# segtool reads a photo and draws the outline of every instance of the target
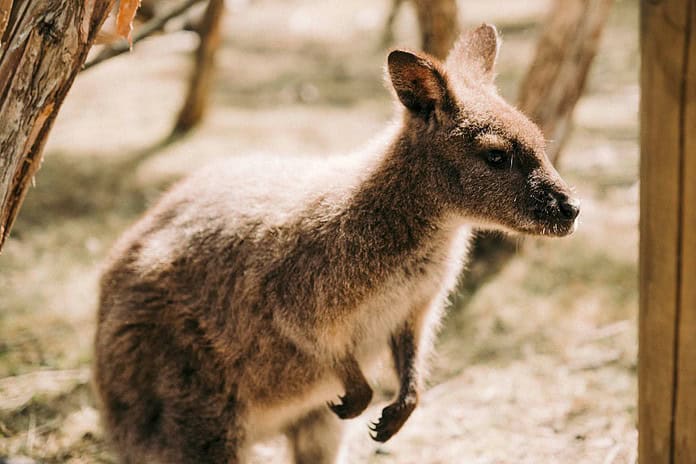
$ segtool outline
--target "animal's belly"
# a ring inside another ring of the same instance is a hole
[[[265,439],[280,433],[290,425],[312,411],[318,408],[328,408],[327,402],[336,399],[338,395],[342,393],[342,387],[336,378],[327,377],[308,389],[300,396],[272,405],[250,405],[248,412],[248,432],[250,441],[257,441]]]
[[[249,405],[247,411],[248,437],[250,442],[260,441],[283,432],[289,426],[313,411],[319,409],[325,409],[329,413],[327,402],[337,400],[338,396],[345,393],[344,387],[335,375],[328,373],[307,384],[300,394],[295,394],[288,398],[274,402],[257,402]],[[372,378],[376,366],[387,348],[386,342],[372,352],[359,358],[361,369],[368,379]]]
[[[441,289],[442,281],[441,276],[430,276],[420,279],[400,279],[394,283],[392,287],[365,301],[358,310],[354,312],[354,319],[349,326],[353,328],[353,342],[356,349],[358,358],[371,358],[387,348],[390,336],[402,327],[405,322],[415,311],[419,311],[432,302]]]

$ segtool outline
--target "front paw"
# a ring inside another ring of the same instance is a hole
[[[372,423],[370,427],[373,433],[370,434],[372,439],[379,442],[385,442],[398,432],[414,410],[417,404],[417,397],[409,397],[395,402],[389,405],[382,410],[382,414],[380,418],[376,423]]]
[[[362,389],[356,391],[348,392],[343,396],[339,396],[339,403],[331,402],[327,403],[328,407],[341,419],[348,419],[357,417],[367,408],[372,398],[372,389]]]

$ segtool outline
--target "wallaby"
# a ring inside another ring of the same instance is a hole
[[[319,159],[234,159],[199,172],[175,186],[116,244],[102,278],[96,342],[95,381],[106,430],[124,463],[240,463],[252,442],[283,432],[288,437],[296,463],[328,464],[340,459],[341,418],[356,417],[366,408],[373,394],[363,370],[367,371],[389,346],[400,385],[396,400],[385,408],[373,429],[373,439],[384,442],[400,429],[418,402],[423,364],[448,294],[462,269],[472,227],[562,237],[574,231],[579,205],[544,154],[544,138],[536,126],[497,95],[493,80],[499,41],[495,27],[484,25],[461,36],[444,64],[425,54],[396,50],[388,55],[388,74],[400,105],[399,122],[384,143],[357,155]]]

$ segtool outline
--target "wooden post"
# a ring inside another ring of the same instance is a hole
[[[641,185],[640,260],[639,383],[639,460],[641,464],[696,464],[696,0],[643,0],[641,4]]]
[[[34,175],[40,166],[43,147],[58,111],[84,61],[101,25],[111,8],[114,0],[0,0],[0,249],[7,237]]]

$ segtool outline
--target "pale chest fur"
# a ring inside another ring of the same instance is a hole
[[[369,374],[388,347],[389,336],[408,318],[411,311],[426,311],[423,337],[430,338],[440,318],[447,296],[454,286],[464,264],[471,235],[470,227],[459,226],[451,229],[435,240],[429,250],[425,250],[428,259],[410,265],[400,270],[350,313],[351,320],[342,320],[326,331],[316,341],[316,348],[325,353],[330,352],[336,355],[349,351],[360,360],[361,367]],[[249,430],[251,442],[269,436],[297,418],[335,398],[342,393],[343,388],[337,378],[330,376],[311,386],[301,396],[270,408],[251,404],[249,411]]]
[[[406,260],[394,273],[392,277],[378,287],[357,307],[347,315],[347,319],[341,319],[326,330],[318,342],[325,351],[339,355],[346,352],[354,353],[361,360],[368,363],[384,351],[388,346],[389,336],[415,311],[433,312],[431,316],[426,316],[429,325],[437,324],[447,296],[454,286],[463,267],[471,235],[470,227],[454,226],[446,229],[422,251],[410,260]]]

